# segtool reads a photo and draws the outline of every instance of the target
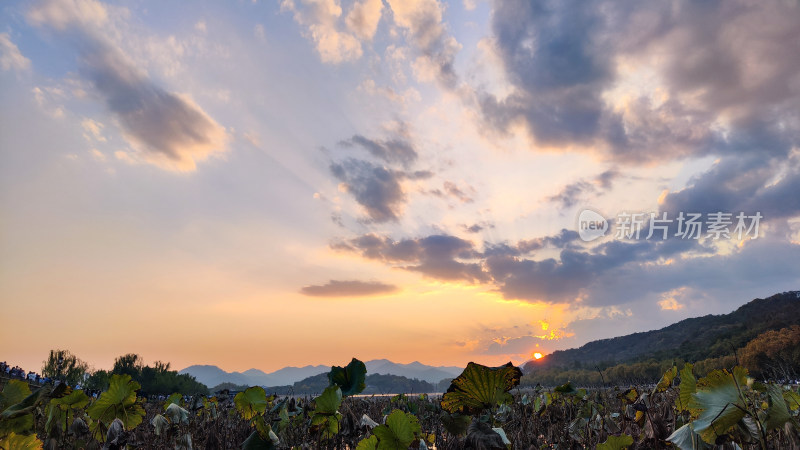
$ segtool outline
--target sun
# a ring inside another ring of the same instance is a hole
[[[538,360],[542,358],[544,356],[540,353],[537,352],[533,354],[534,359]]]

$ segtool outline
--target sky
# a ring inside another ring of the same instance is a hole
[[[70,0],[10,1],[0,7],[0,359],[38,371],[51,348],[68,349],[97,369],[110,368],[116,356],[133,352],[150,361],[169,361],[177,370],[192,364],[215,364],[228,371],[349,362],[351,357],[444,365],[516,363],[594,340],[659,328],[692,316],[728,313],[750,300],[800,288],[800,5],[796,1],[486,0],[255,0],[182,2]],[[587,209],[605,233],[589,236],[580,212]],[[689,216],[701,227],[687,234]]]

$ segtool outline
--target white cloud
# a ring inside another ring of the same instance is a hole
[[[102,134],[102,130],[104,126],[102,123],[86,118],[80,123],[86,132],[84,136],[86,139],[91,141],[93,139],[100,142],[104,142],[107,140]]]
[[[415,74],[421,82],[436,79],[444,85],[451,88],[455,87],[458,78],[453,67],[456,53],[461,49],[461,45],[457,42],[455,38],[449,35],[443,22],[444,5],[436,0],[389,0],[395,23],[400,27],[406,30],[406,41],[420,54],[414,64]]]
[[[347,28],[362,40],[371,40],[375,34],[381,17],[383,5],[382,0],[364,0],[354,4],[352,9],[346,18]]]
[[[360,43],[356,38],[349,34],[336,31],[335,29],[324,24],[314,24],[309,27],[312,37],[316,44],[322,62],[335,64],[347,61],[353,61],[359,59],[362,55],[362,51]]]
[[[264,26],[261,24],[257,24],[254,28],[254,35],[259,41],[264,42],[266,41],[266,35]]]
[[[307,27],[309,35],[313,42],[322,62],[336,64],[359,59],[363,53],[360,42],[354,35],[344,31],[340,31],[338,23],[343,11],[338,0],[299,0],[300,6],[293,0],[283,0],[281,4],[281,10],[292,12],[297,23]]]
[[[4,71],[11,70],[22,71],[30,69],[30,60],[22,54],[17,46],[12,42],[8,33],[0,33],[0,66]]]
[[[95,148],[91,149],[90,153],[94,159],[100,162],[104,162],[106,161],[106,157],[104,153],[103,153],[99,150]]]
[[[72,27],[99,27],[108,21],[108,12],[106,8],[101,2],[94,0],[46,0],[38,3],[30,9],[27,16],[29,21],[36,25],[48,25],[57,30],[62,31]]]

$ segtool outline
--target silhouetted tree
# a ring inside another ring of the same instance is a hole
[[[48,358],[43,362],[42,375],[48,377],[74,385],[82,381],[88,369],[88,364],[77,357],[68,350],[55,349],[50,351]]]

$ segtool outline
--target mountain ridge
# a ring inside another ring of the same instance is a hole
[[[710,315],[688,318],[659,329],[592,341],[577,348],[556,351],[539,360],[532,360],[522,364],[523,371],[528,373],[537,369],[558,368],[605,367],[615,364],[634,362],[650,358],[658,360],[669,359],[679,359],[694,361],[728,355],[764,331],[775,330],[800,323],[800,291],[788,291],[765,298],[758,298],[750,301],[728,314]]]
[[[290,385],[316,375],[330,371],[331,366],[321,365],[308,365],[300,367],[288,366],[269,373],[253,368],[240,372],[228,372],[215,365],[192,365],[179,371],[180,374],[189,374],[205,385],[211,387],[224,383],[232,383],[238,385],[281,386]],[[394,375],[424,381],[435,384],[444,379],[453,378],[459,375],[464,368],[453,366],[430,366],[416,361],[407,364],[395,363],[387,359],[377,359],[365,362],[368,374]]]

